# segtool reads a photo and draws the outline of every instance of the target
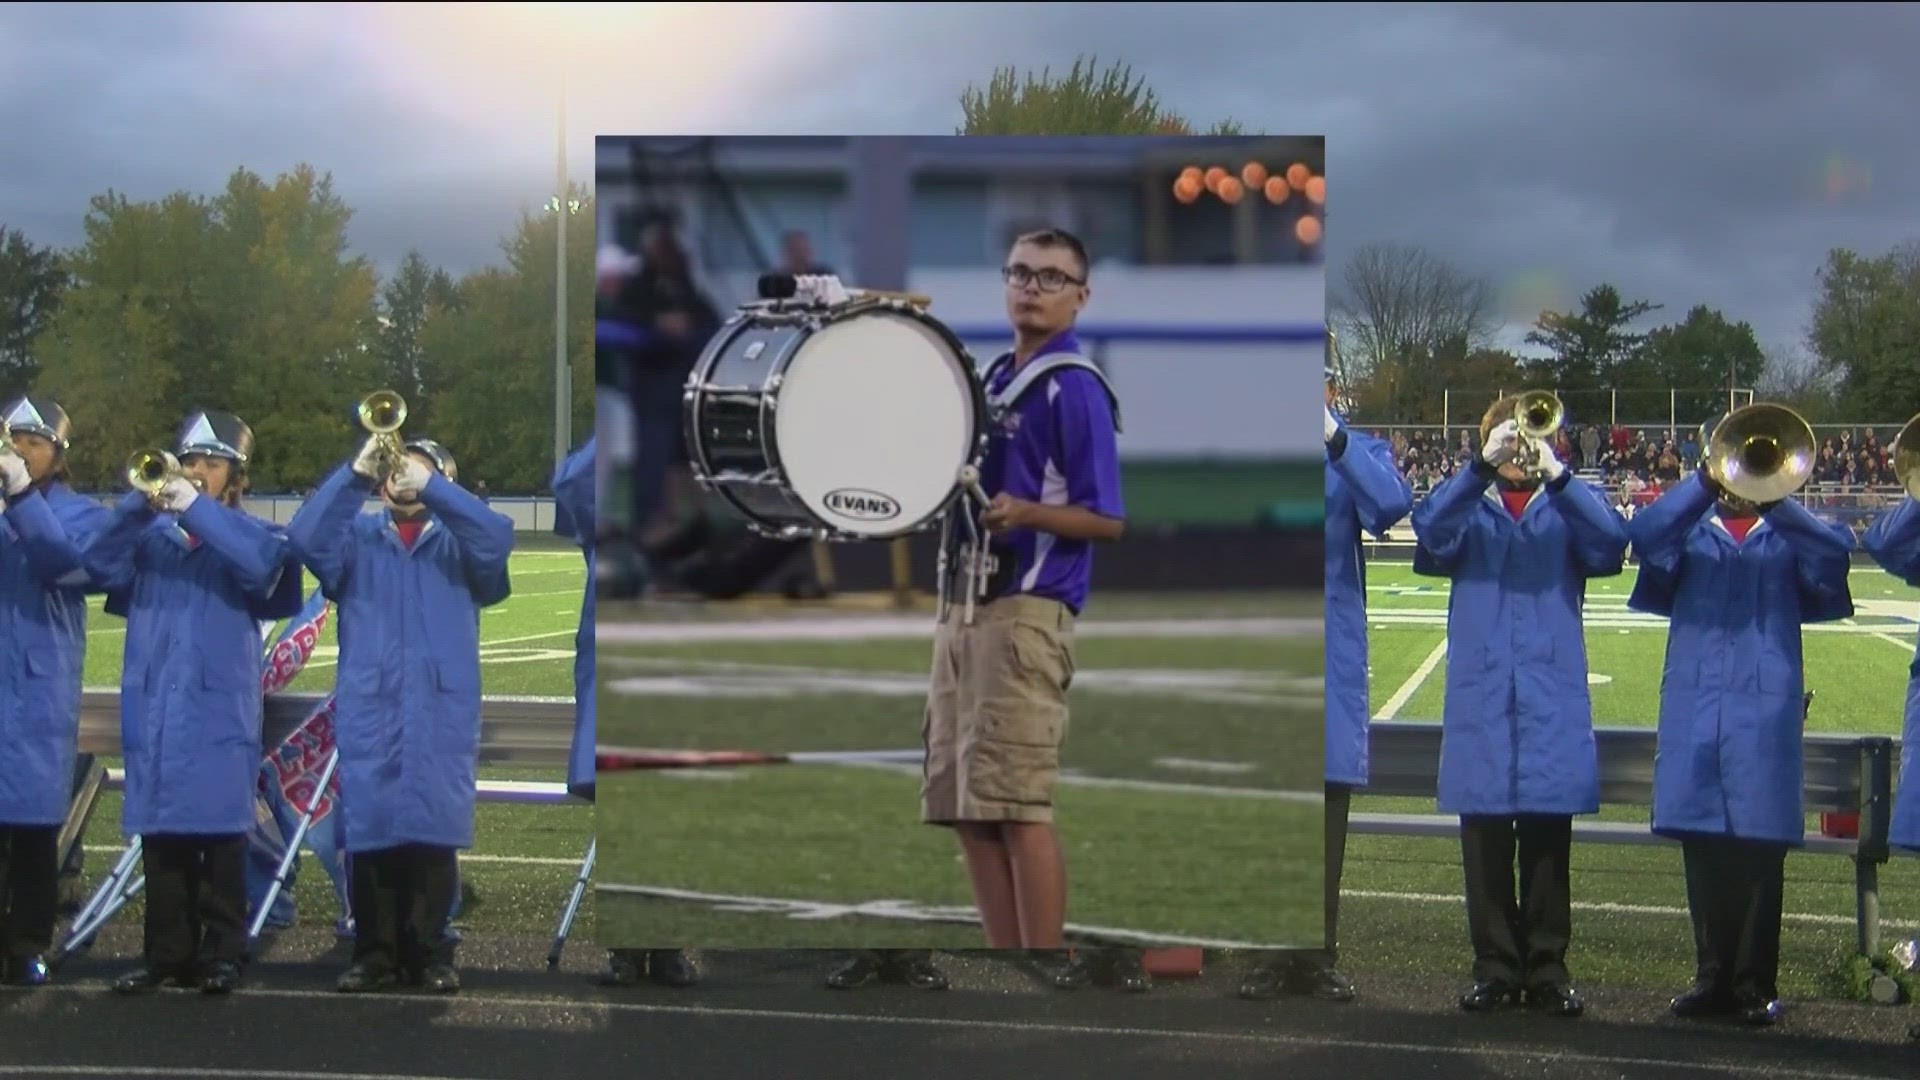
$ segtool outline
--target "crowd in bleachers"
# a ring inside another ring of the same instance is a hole
[[[1619,425],[1575,425],[1557,434],[1556,451],[1562,460],[1589,480],[1603,485],[1625,513],[1648,504],[1700,465],[1699,429]],[[1898,487],[1888,448],[1897,428],[1852,427],[1835,429],[1815,428],[1820,448],[1813,475],[1798,498],[1810,507],[1841,517],[1872,514],[1898,496]],[[1398,465],[1418,496],[1423,496],[1466,466],[1480,447],[1477,428],[1392,427],[1371,429],[1371,433],[1391,442]]]

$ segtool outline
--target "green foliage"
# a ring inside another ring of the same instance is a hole
[[[1162,108],[1154,92],[1146,87],[1144,77],[1135,78],[1129,65],[1117,63],[1101,73],[1094,58],[1077,59],[1069,73],[1056,79],[1050,68],[1023,77],[1011,68],[996,70],[985,90],[969,86],[962,94],[963,123],[956,134],[981,136],[1036,135],[1069,136],[1114,135],[1193,135],[1189,121]],[[1205,134],[1220,136],[1246,135],[1240,124],[1229,120],[1216,123]]]
[[[494,492],[545,490],[553,468],[554,214],[527,213],[503,245],[507,263],[457,281],[413,251],[383,288],[370,262],[347,251],[347,228],[353,214],[326,177],[305,164],[271,181],[240,168],[216,197],[179,193],[140,203],[112,191],[91,200],[83,244],[62,256],[35,250],[16,234],[0,234],[0,315],[25,312],[24,321],[0,322],[0,381],[59,400],[76,425],[70,468],[79,487],[120,491],[124,461],[137,448],[170,444],[183,417],[197,407],[234,411],[254,428],[257,448],[250,475],[254,491],[305,491],[348,457],[364,437],[354,407],[373,389],[394,388],[409,401],[404,435],[436,437],[454,451],[464,484],[485,478]],[[570,403],[575,446],[592,434],[594,216],[588,192],[577,187],[568,195],[580,204],[568,218]],[[5,331],[21,324],[33,330],[27,345],[15,348]]]
[[[523,215],[516,231],[502,243],[508,266],[471,275],[459,284],[451,301],[423,323],[417,343],[426,371],[434,372],[432,434],[456,454],[463,484],[485,479],[493,491],[545,490],[553,470],[555,253],[557,241],[555,215],[542,212]],[[568,215],[568,339],[573,445],[584,443],[593,430],[594,290],[595,217],[589,192],[577,188],[568,196],[581,202],[579,211]]]
[[[1920,357],[1914,350],[1920,339],[1920,247],[1909,246],[1872,259],[1845,249],[1834,249],[1818,275],[1820,295],[1816,301],[1809,341],[1821,371],[1834,380],[1839,406],[1858,415],[1900,421],[1920,411]]]
[[[1753,387],[1762,380],[1767,362],[1750,323],[1730,323],[1719,311],[1697,304],[1682,323],[1658,328],[1647,335],[1641,378],[1652,384],[1687,390],[1676,394],[1675,413],[1691,422],[1703,421],[1725,409],[1726,395],[1709,389],[1718,386]]]
[[[1889,946],[1875,958],[1850,950],[1841,954],[1837,967],[1828,980],[1828,991],[1852,1000],[1872,1002],[1872,985],[1877,975],[1887,975],[1901,988],[1898,1004],[1911,1005],[1920,993],[1920,975],[1902,968]]]
[[[58,251],[33,245],[19,230],[0,229],[0,393],[10,397],[30,389],[39,371],[31,350],[32,342],[48,325],[58,308],[68,280]]]

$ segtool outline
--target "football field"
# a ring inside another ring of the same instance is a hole
[[[1576,843],[1573,852],[1574,939],[1569,961],[1576,979],[1684,990],[1692,974],[1692,944],[1678,846],[1642,847]],[[1343,889],[1342,951],[1358,964],[1454,975],[1467,982],[1471,957],[1464,916],[1459,844],[1452,840],[1351,836]],[[1804,635],[1805,684],[1816,693],[1807,727],[1816,732],[1898,735],[1920,612],[1920,594],[1870,564],[1856,564],[1849,579],[1857,615],[1843,622],[1808,626]],[[1386,561],[1367,564],[1372,709],[1377,719],[1438,722],[1442,711],[1446,669],[1445,638],[1448,581],[1415,575],[1409,563]],[[1622,576],[1589,582],[1585,619],[1591,695],[1598,726],[1655,726],[1667,636],[1665,620],[1627,609],[1636,570],[1630,565]],[[1854,946],[1853,865],[1842,856],[1789,855],[1782,954],[1782,992],[1791,996],[1842,995],[1841,960]],[[1883,927],[1889,942],[1920,933],[1920,860],[1897,855],[1880,873]],[[1430,799],[1355,797],[1354,813],[1434,813]],[[1645,822],[1647,808],[1607,805],[1598,817],[1605,820]],[[1818,817],[1809,815],[1809,829],[1817,835]]]
[[[655,750],[898,751],[894,757],[855,764],[801,764],[602,773],[599,797],[598,940],[604,944],[724,947],[984,946],[954,834],[919,822],[920,745],[933,627],[931,607],[903,613],[850,596],[840,607],[730,604],[671,614],[603,607],[597,630],[599,742]],[[1056,813],[1069,876],[1069,935],[1241,947],[1301,945],[1318,936],[1323,647],[1320,597],[1234,594],[1222,596],[1107,596],[1081,619]]]
[[[475,933],[551,934],[593,829],[593,809],[578,805],[512,805],[481,802],[476,809],[476,846],[460,860],[471,903],[458,924]],[[547,537],[518,536],[509,567],[513,595],[480,615],[482,695],[572,698],[573,636],[578,625],[586,575],[580,550]],[[90,601],[85,686],[118,690],[126,622],[103,612],[101,597]],[[120,794],[105,792],[87,828],[86,886],[93,889],[110,869],[124,843],[120,834]],[[332,610],[312,657],[285,693],[322,694],[332,691],[337,660],[337,608]],[[323,873],[304,861],[294,892],[301,926],[331,927],[338,911]],[[556,782],[565,780],[564,767],[482,767],[481,779]],[[138,898],[114,918],[116,927],[138,928],[142,915]],[[574,930],[580,940],[589,939],[593,927],[590,896]],[[318,587],[309,574],[304,585],[308,595]],[[102,764],[119,769],[122,760],[111,756]]]

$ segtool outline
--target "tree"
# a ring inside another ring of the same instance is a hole
[[[1682,323],[1657,328],[1647,336],[1643,367],[1645,380],[1652,386],[1676,390],[1671,405],[1681,424],[1697,423],[1726,409],[1728,388],[1753,388],[1766,370],[1766,360],[1750,323],[1729,323],[1719,311],[1697,304]]]
[[[484,478],[492,490],[545,491],[553,475],[553,377],[556,214],[524,212],[516,232],[502,243],[508,266],[470,274],[457,285],[457,300],[439,316],[427,319],[419,342],[424,360],[442,381],[434,393],[434,436],[456,456],[464,485]],[[595,213],[590,193],[576,186],[568,196],[579,208],[568,214],[568,355],[574,444],[583,443],[593,427]]]
[[[431,426],[436,392],[444,385],[446,373],[433,366],[422,345],[422,336],[427,323],[452,305],[459,292],[456,284],[444,270],[432,267],[418,251],[409,251],[394,278],[386,283],[380,295],[380,320],[374,350],[378,382],[398,392],[409,401],[409,419],[413,424]]]
[[[1784,404],[1799,411],[1813,424],[1844,418],[1836,414],[1833,378],[1822,370],[1817,360],[1797,351],[1780,350],[1766,355],[1762,374],[1754,384],[1756,400]]]
[[[1142,77],[1136,81],[1129,66],[1118,63],[1103,73],[1096,73],[1096,61],[1076,59],[1071,72],[1055,80],[1049,67],[1036,76],[1029,74],[1023,79],[1011,68],[997,69],[985,90],[969,86],[960,98],[964,120],[956,134],[980,136],[993,135],[1192,135],[1192,126],[1186,119],[1164,110]],[[1245,135],[1239,124],[1228,120],[1217,123],[1204,134],[1219,136]]]
[[[1902,421],[1920,411],[1920,273],[1920,246],[1909,245],[1877,258],[1867,258],[1845,249],[1833,249],[1819,274],[1820,296],[1816,303],[1808,341],[1822,372],[1834,380],[1840,405],[1862,419]]]
[[[1488,346],[1494,325],[1492,288],[1486,281],[1467,276],[1449,264],[1419,248],[1388,244],[1364,247],[1348,261],[1329,301],[1342,367],[1350,377],[1366,384],[1386,415],[1397,417],[1438,409],[1439,391],[1456,379],[1455,363]]]
[[[39,368],[32,354],[31,343],[42,333],[56,312],[66,285],[66,273],[57,250],[32,244],[21,231],[0,228],[0,394],[10,397],[32,390]]]
[[[112,192],[92,200],[84,245],[68,257],[74,283],[56,317],[35,341],[43,366],[41,385],[68,409],[79,436],[72,466],[77,482],[109,491],[124,487],[119,468],[133,449],[170,444],[180,421],[194,408],[214,408],[238,413],[256,432],[256,453],[249,470],[255,491],[304,489],[351,452],[355,431],[352,406],[373,386],[374,273],[366,260],[346,256],[345,230],[352,212],[332,193],[330,180],[304,165],[268,184],[244,168],[233,173],[223,194],[211,199],[180,193],[138,204]]]
[[[1556,385],[1577,390],[1619,386],[1626,377],[1645,372],[1638,370],[1650,337],[1624,329],[1633,321],[1664,306],[1645,301],[1624,302],[1616,287],[1602,283],[1583,295],[1580,312],[1542,312],[1525,342],[1547,348],[1554,355],[1529,366],[1541,369]]]

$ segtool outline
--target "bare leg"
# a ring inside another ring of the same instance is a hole
[[[961,823],[956,826],[989,948],[1012,949],[1021,947],[1020,911],[1015,894],[1015,877],[1000,823]]]
[[[1063,949],[1066,900],[1066,879],[1063,854],[1052,823],[1011,822],[1003,826],[1011,868],[1014,893],[1017,898],[1020,947],[1027,949]]]

